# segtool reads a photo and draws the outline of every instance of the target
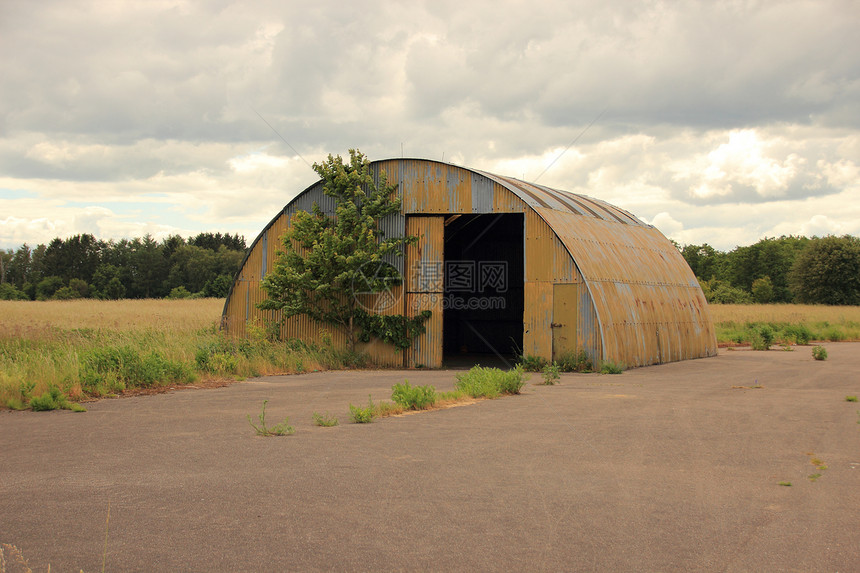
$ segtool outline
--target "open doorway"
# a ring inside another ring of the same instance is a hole
[[[449,365],[472,363],[510,365],[523,343],[524,283],[524,218],[522,214],[449,215],[445,221],[444,238],[445,268],[444,293],[443,353],[445,363]]]

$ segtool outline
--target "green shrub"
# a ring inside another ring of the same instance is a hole
[[[24,292],[19,290],[13,285],[9,283],[0,283],[0,300],[28,300],[29,297]]]
[[[850,396],[846,396],[845,400],[848,402],[858,402],[858,398],[856,395],[852,395]]]
[[[259,422],[259,426],[253,422],[250,415],[247,415],[248,422],[259,436],[277,436],[290,435],[295,433],[295,428],[289,425],[288,416],[280,423],[271,428],[267,427],[265,422],[266,410],[266,406],[269,400],[264,400],[262,406],[262,410],[258,417]]]
[[[548,363],[547,359],[537,356],[530,355],[526,356],[521,356],[519,360],[519,364],[525,372],[541,372]]]
[[[351,404],[349,406],[351,418],[354,423],[371,423],[376,416],[376,409],[372,401],[372,398],[369,396],[368,406],[362,408]]]
[[[327,413],[323,414],[317,413],[319,412],[314,412],[312,416],[313,416],[313,421],[316,426],[325,427],[330,427],[337,426],[339,423],[337,418]]]
[[[826,349],[822,346],[814,346],[812,349],[812,355],[815,360],[823,361],[827,359],[828,355]]]
[[[751,304],[753,301],[751,294],[741,289],[733,286],[729,283],[720,281],[716,279],[712,279],[709,281],[704,281],[701,285],[706,299],[708,303],[723,304]]]
[[[401,406],[406,409],[421,410],[431,407],[435,404],[436,398],[436,392],[434,387],[429,385],[423,386],[410,386],[408,379],[402,384],[395,384],[392,388],[392,400]]]
[[[841,341],[845,339],[845,334],[840,327],[836,326],[830,326],[826,328],[823,334],[823,338],[828,341],[835,342]]]
[[[754,350],[767,351],[774,342],[775,335],[774,331],[770,325],[766,324],[759,324],[761,325],[753,326],[749,331],[749,336],[751,348]]]
[[[625,370],[626,366],[622,363],[617,364],[611,361],[603,361],[600,368],[599,372],[602,374],[621,374]]]
[[[65,398],[57,387],[52,387],[48,391],[44,392],[41,396],[32,398],[29,403],[30,406],[33,411],[47,411],[60,409]]]
[[[24,410],[28,408],[21,399],[13,397],[8,399],[7,398],[6,407],[13,410]]]
[[[544,368],[542,372],[543,375],[544,385],[554,385],[559,382],[560,378],[560,368],[557,363],[553,362],[552,364],[547,364]]]
[[[159,352],[152,352],[142,355],[128,345],[121,347],[96,347],[83,352],[79,357],[80,368],[79,377],[82,387],[85,391],[99,395],[111,391],[120,391],[128,387],[150,387],[157,384],[186,383],[193,381],[195,376],[192,370],[185,364],[167,359]]]
[[[525,382],[524,369],[522,365],[518,365],[513,369],[506,372],[496,368],[488,368],[476,366],[464,373],[457,374],[456,388],[475,398],[495,398],[503,394],[519,394]]]
[[[557,360],[557,364],[561,372],[588,372],[593,370],[593,363],[584,349],[581,349],[577,352],[568,352],[561,355]]]
[[[792,341],[799,345],[807,345],[812,338],[813,335],[811,330],[804,324],[789,324],[783,328],[782,332],[785,339]]]
[[[167,298],[172,299],[186,299],[191,297],[192,293],[187,290],[185,286],[179,286],[172,289],[171,290]]]

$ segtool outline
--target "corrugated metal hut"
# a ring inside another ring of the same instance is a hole
[[[371,163],[376,176],[384,170],[402,198],[401,212],[381,222],[387,236],[418,235],[418,244],[391,261],[403,277],[402,284],[380,294],[358,294],[365,306],[375,312],[411,315],[426,309],[433,311],[425,330],[404,353],[376,341],[362,347],[381,364],[436,367],[461,354],[533,355],[549,359],[582,349],[595,361],[605,360],[639,366],[715,355],[715,336],[706,301],[695,277],[677,249],[658,230],[624,210],[592,198],[441,162],[417,159],[391,159]],[[283,234],[294,212],[311,209],[314,202],[326,213],[334,213],[334,201],[323,194],[321,181],[301,192],[269,223],[252,244],[225,302],[221,326],[231,335],[244,336],[250,323],[262,326],[281,317],[255,307],[266,296],[259,283],[273,264]],[[326,331],[336,344],[346,344],[344,335],[302,317],[291,317],[282,326],[282,336],[317,342]]]

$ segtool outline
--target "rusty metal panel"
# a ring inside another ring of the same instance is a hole
[[[444,216],[407,216],[406,221],[406,230],[408,234],[419,238],[417,244],[406,246],[406,276],[407,292],[443,292],[444,230]]]
[[[400,163],[401,181],[400,185],[403,204],[403,212],[407,214],[434,214],[467,213],[472,212],[472,173],[461,167],[434,161],[407,159],[402,159]]]
[[[553,308],[552,327],[553,346],[552,350],[553,358],[557,358],[568,353],[576,353],[581,346],[578,340],[579,320],[580,284],[574,283],[558,283],[553,285]]]
[[[564,245],[554,232],[540,216],[529,208],[525,213],[525,281],[576,282],[576,272],[572,257]]]
[[[471,172],[471,184],[472,212],[477,214],[494,213],[494,198],[495,182],[479,173]]]
[[[621,224],[595,218],[579,217],[553,210],[541,209],[540,213],[561,239],[572,255],[592,297],[601,332],[604,359],[636,366],[714,355],[716,351],[715,338],[701,291],[691,271],[675,247],[653,227]]]
[[[443,350],[443,293],[435,293],[417,292],[419,293],[407,293],[407,316],[416,316],[420,311],[431,310],[431,316],[424,324],[426,332],[414,338],[413,343],[409,350],[409,367],[424,367],[437,368],[442,366]]]
[[[444,250],[444,216],[407,216],[406,227],[408,233],[419,237],[417,244],[408,246],[406,256],[407,274],[406,279],[406,316],[414,316],[424,310],[430,310],[432,314],[430,318],[425,324],[425,333],[415,337],[409,356],[409,366],[440,367],[442,363],[443,343],[443,316],[444,278],[443,274]]]
[[[524,352],[550,357],[552,352],[550,321],[553,308],[552,283],[579,283],[577,341],[597,358],[623,361],[632,366],[711,355],[716,351],[714,331],[700,287],[678,251],[656,230],[625,211],[596,199],[433,161],[409,159],[394,159],[372,163],[376,176],[384,169],[403,197],[402,212],[434,214],[465,213],[526,213],[524,241],[526,296]],[[259,287],[260,278],[271,269],[288,216],[300,209],[309,211],[315,200],[325,212],[334,213],[334,201],[324,195],[318,182],[290,202],[253,243],[225,303],[223,323],[227,332],[245,332],[248,320],[272,320],[254,307],[265,296]],[[400,235],[414,227],[426,236],[423,244],[416,251],[391,261],[409,279],[409,260],[443,262],[443,220],[408,224],[403,215],[384,220],[380,226],[387,236]],[[292,319],[284,329],[294,335],[317,339],[319,326]],[[429,290],[413,281],[409,288]],[[379,359],[384,361],[384,351],[380,350]]]
[[[497,182],[494,187],[493,198],[494,202],[493,207],[493,212],[498,213],[521,213],[529,210],[527,205],[520,197],[515,194],[510,192],[505,186]]]
[[[462,168],[453,165],[443,164],[446,177],[446,193],[448,201],[446,213],[470,213],[472,210],[472,191],[471,184],[472,182],[471,173]]]
[[[580,298],[578,306],[579,313],[578,322],[577,339],[581,347],[585,350],[592,362],[596,364],[603,357],[603,351],[602,338],[599,321],[596,313],[595,306],[589,290],[583,282],[579,289],[579,294]]]
[[[548,360],[552,360],[552,334],[551,330],[553,305],[553,283],[546,281],[527,281],[524,285],[524,297],[526,302],[524,311],[523,354],[542,357]]]
[[[428,161],[409,159],[400,160],[403,166],[402,194],[405,213],[412,213],[441,214],[446,212],[448,201],[445,195],[447,180],[443,173],[442,164]]]

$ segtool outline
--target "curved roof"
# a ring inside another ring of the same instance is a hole
[[[593,309],[591,320],[603,355],[632,366],[713,355],[716,350],[715,337],[700,286],[676,247],[657,230],[627,211],[594,198],[512,178],[431,160],[402,158],[376,161],[370,163],[376,177],[384,170],[402,198],[402,211],[379,222],[387,236],[404,235],[406,215],[433,215],[526,212],[527,241],[526,258],[529,262],[524,280],[548,295],[549,306],[541,311],[552,317],[552,283],[582,283],[586,292],[581,304]],[[310,210],[316,202],[324,212],[334,214],[336,203],[322,192],[322,181],[318,181],[293,198],[252,243],[242,264],[243,270],[253,253],[261,253],[261,263],[247,280],[260,281],[274,258],[275,245],[268,232],[282,233],[290,216],[298,210]],[[403,257],[391,262],[403,273]],[[224,308],[225,317],[233,291],[232,286]],[[240,280],[241,269],[233,286]]]
[[[534,208],[544,208],[631,225],[651,227],[640,220],[629,212],[594,198],[523,181],[518,179],[495,175],[481,171],[476,171],[506,187],[528,204]]]

